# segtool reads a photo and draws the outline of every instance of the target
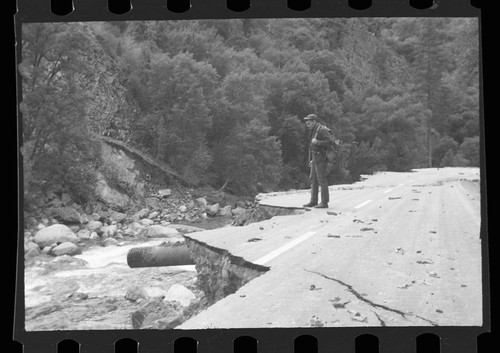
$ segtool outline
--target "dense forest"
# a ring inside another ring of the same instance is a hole
[[[329,170],[330,184],[354,182],[362,175],[384,170],[405,171],[414,168],[479,165],[479,49],[477,20],[464,18],[379,18],[315,19],[258,19],[60,23],[24,25],[22,35],[22,61],[19,66],[22,82],[21,122],[24,183],[25,191],[44,180],[59,180],[82,200],[91,199],[96,169],[106,172],[111,179],[113,171],[103,165],[95,134],[109,136],[128,144],[169,165],[191,185],[206,185],[240,194],[308,187],[307,134],[302,117],[315,112],[342,142],[338,149],[338,160]]]

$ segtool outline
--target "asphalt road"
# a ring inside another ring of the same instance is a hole
[[[410,173],[379,173],[355,184],[330,187],[330,209],[312,209],[300,215],[281,216],[243,227],[230,227],[192,234],[193,238],[241,257],[248,261],[268,266],[270,270],[178,327],[178,329],[287,327],[418,326],[482,326],[482,288],[480,227],[481,223],[479,169],[475,168],[418,169]],[[289,192],[260,195],[260,203],[280,207],[299,207],[309,200],[307,189]]]

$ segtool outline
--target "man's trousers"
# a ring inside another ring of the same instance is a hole
[[[311,191],[311,203],[318,203],[318,197],[319,189],[321,189],[321,203],[326,204],[329,202],[329,193],[327,177],[327,161],[326,154],[321,152],[312,152],[312,160],[310,173]]]

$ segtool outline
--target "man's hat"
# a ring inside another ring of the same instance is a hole
[[[304,118],[302,119],[307,120],[312,120],[317,121],[318,119],[317,115],[315,114],[310,114],[308,115]]]

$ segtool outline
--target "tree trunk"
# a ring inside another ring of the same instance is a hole
[[[217,192],[217,194],[220,194],[227,186],[229,182],[229,179],[226,179],[223,185]]]

